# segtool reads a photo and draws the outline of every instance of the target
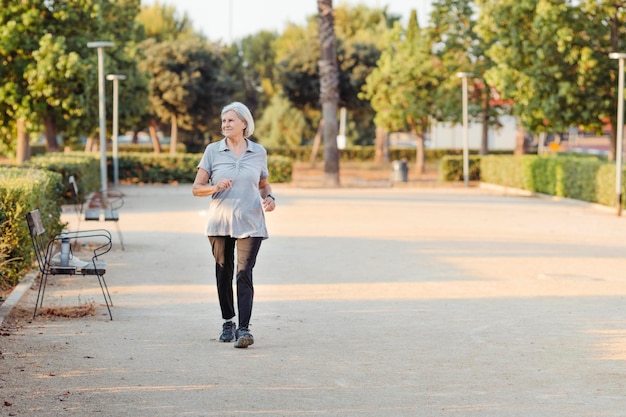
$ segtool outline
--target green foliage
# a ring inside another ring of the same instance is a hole
[[[291,182],[293,171],[293,160],[287,157],[281,156],[268,156],[268,170],[270,175],[268,179],[270,183],[287,183]]]
[[[194,32],[191,18],[186,13],[180,14],[174,6],[160,3],[158,0],[152,5],[142,6],[140,12],[137,16],[137,20],[143,27],[146,38],[152,38],[159,42],[176,40],[177,39],[200,36]]]
[[[134,153],[119,153],[119,175],[120,181],[132,183],[193,183],[195,178],[198,164],[203,154],[156,154]],[[290,161],[289,158],[278,156],[268,156],[268,168],[270,172],[270,179],[277,178],[279,182],[284,182],[287,176],[287,181],[291,181],[291,167],[285,167],[285,161]],[[276,169],[277,173],[272,172]]]
[[[32,158],[27,164],[27,166],[44,170],[52,171],[61,175],[61,183],[62,195],[65,203],[73,203],[71,193],[69,187],[69,177],[74,176],[80,193],[79,198],[83,199],[88,193],[100,190],[100,158],[93,154],[75,153],[68,154],[54,153],[49,153]]]
[[[265,146],[299,146],[303,141],[303,135],[307,128],[307,122],[302,113],[297,109],[285,98],[281,95],[277,93],[272,99],[255,128],[256,136],[263,138],[261,143]]]
[[[120,181],[134,183],[192,183],[195,177],[197,165],[201,155],[195,154],[162,154],[128,153],[125,152],[118,155],[119,161],[119,175]]]
[[[519,189],[531,191],[533,186],[532,183],[532,164],[538,158],[536,155],[512,156],[497,156],[489,155],[481,157],[481,181]]]
[[[38,208],[42,213],[42,220],[46,229],[49,233],[59,233],[63,227],[60,221],[61,206],[60,199],[62,188],[61,175],[50,171],[35,169],[13,168],[0,167],[0,288],[4,289],[12,287],[18,283],[25,271],[31,267],[33,260],[32,244],[25,218],[27,212]]]
[[[157,43],[151,39],[142,44],[144,59],[139,67],[150,76],[150,101],[153,110],[162,122],[168,123],[175,116],[179,127],[186,130],[207,133],[211,128],[215,131],[219,131],[219,116],[221,108],[229,102],[234,88],[230,77],[221,70],[223,63],[223,53],[216,48],[212,48],[198,39],[189,39]]]
[[[40,132],[43,125],[49,151],[57,150],[56,138],[59,133],[76,137],[92,134],[97,128],[97,54],[86,45],[90,41],[104,39],[114,41],[117,45],[109,52],[111,59],[107,59],[107,70],[115,72],[136,66],[132,54],[132,44],[137,34],[134,19],[139,9],[140,0],[124,0],[113,2],[103,2],[96,0],[75,0],[70,8],[64,1],[23,0],[18,2],[3,2],[0,12],[0,152],[12,155],[15,151],[16,119],[21,118],[27,120],[27,130]],[[133,81],[129,80],[128,86],[134,86]]]
[[[245,37],[238,43],[233,43],[227,53],[224,65],[224,71],[232,77],[238,88],[233,95],[232,100],[246,103],[257,121],[262,118],[270,101],[277,93],[275,85],[275,75],[274,70],[276,58],[274,43],[278,36],[275,32],[261,31],[255,34]]]
[[[397,18],[387,14],[386,10],[362,6],[350,7],[346,5],[340,5],[335,8],[335,25],[337,58],[339,69],[339,105],[348,108],[348,123],[352,128],[347,130],[348,143],[371,144],[375,129],[373,122],[374,113],[368,100],[358,95],[365,83],[366,78],[374,69],[380,54],[381,40],[390,26]],[[283,96],[296,108],[304,114],[308,126],[305,130],[297,132],[299,136],[310,139],[314,136],[320,119],[320,87],[319,62],[321,54],[318,36],[318,22],[311,18],[305,28],[290,25],[275,42],[276,54],[276,81]]]
[[[379,59],[377,68],[367,77],[362,96],[370,100],[373,108],[376,112],[375,123],[389,132],[398,131],[410,131],[422,136],[426,131],[429,124],[422,122],[434,113],[434,100],[431,93],[439,85],[437,61],[430,53],[430,47],[423,37],[417,23],[415,15],[413,15],[408,28],[404,30],[397,24],[387,39],[389,43]]]
[[[132,143],[126,143],[118,146],[118,152],[125,152],[130,153],[135,152],[146,153],[150,153],[154,152],[154,147],[152,143],[147,144],[141,143],[134,144]],[[187,153],[187,145],[180,143],[176,144],[176,153]],[[162,144],[161,147],[163,153],[170,153],[170,144]]]
[[[615,165],[594,157],[553,156],[549,157],[529,156],[495,156],[489,155],[481,158],[481,181],[507,187],[516,188],[539,193],[569,198],[611,206],[615,204]]]
[[[542,0],[479,0],[480,13],[476,32],[491,46],[486,53],[495,63],[486,73],[486,79],[500,91],[504,98],[514,100],[513,112],[520,118],[523,125],[532,132],[557,132],[564,131],[571,126],[582,126],[599,132],[607,119],[613,119],[615,114],[615,63],[608,58],[608,53],[619,49],[618,38],[622,38],[626,29],[618,20],[624,21],[624,9],[614,7],[615,2],[603,1],[583,2]]]
[[[462,156],[454,156],[448,155],[441,158],[439,164],[440,181],[448,182],[449,181],[464,181],[463,162],[464,160]],[[468,177],[470,181],[475,181],[481,179],[480,170],[480,156],[470,156],[468,162],[469,168]]]

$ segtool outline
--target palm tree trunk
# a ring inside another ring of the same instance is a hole
[[[323,132],[324,154],[324,182],[326,186],[336,187],[340,185],[339,176],[339,151],[337,146],[338,124],[337,112],[339,97],[339,74],[335,42],[334,21],[332,0],[318,0],[319,39],[321,46],[321,58],[319,63],[320,75],[320,100],[322,104],[322,117],[324,121]]]

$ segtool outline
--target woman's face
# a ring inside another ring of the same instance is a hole
[[[231,110],[224,113],[222,117],[221,125],[222,133],[225,137],[230,138],[242,138],[244,135],[244,131],[247,126],[246,126],[245,122],[240,119],[236,112]]]

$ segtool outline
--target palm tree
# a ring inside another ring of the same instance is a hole
[[[318,0],[319,39],[321,44],[320,75],[320,101],[322,106],[324,156],[324,182],[326,186],[338,187],[340,185],[339,178],[339,152],[337,146],[338,123],[337,114],[339,95],[339,73],[336,53],[333,8],[332,0]]]

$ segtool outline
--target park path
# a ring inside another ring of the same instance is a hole
[[[29,416],[425,416],[527,417],[624,416],[626,401],[626,220],[590,205],[568,201],[510,195],[480,188],[348,188],[330,189],[275,186],[277,210],[267,215],[271,238],[263,243],[255,272],[256,292],[252,328],[256,343],[246,351],[216,341],[222,326],[213,281],[213,265],[208,240],[202,235],[208,200],[191,196],[191,185],[122,186],[126,201],[120,220],[126,251],[117,245],[109,257],[107,278],[114,302],[113,321],[107,320],[106,309],[100,305],[97,316],[74,319],[39,318],[7,331],[0,341],[0,415]],[[102,298],[93,280],[61,279],[47,291],[45,305],[73,305]],[[14,310],[32,312],[35,292],[29,289]],[[69,212],[64,218],[72,224],[77,219]]]

